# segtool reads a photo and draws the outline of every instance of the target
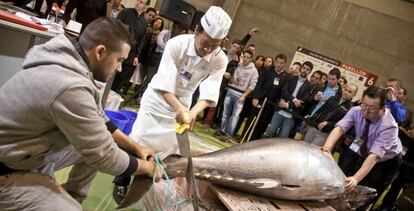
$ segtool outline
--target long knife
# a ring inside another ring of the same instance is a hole
[[[189,140],[188,134],[188,130],[189,126],[187,125],[179,125],[176,127],[177,135],[177,139],[180,152],[181,155],[188,158],[187,172],[186,177],[187,183],[187,189],[190,194],[190,198],[192,201],[193,207],[195,211],[198,211],[199,206],[196,189],[194,178],[194,174],[193,170],[192,159]]]

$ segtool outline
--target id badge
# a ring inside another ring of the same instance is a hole
[[[354,140],[350,146],[350,149],[356,153],[359,153],[360,148],[362,144],[362,140],[361,140],[358,138]]]
[[[192,76],[192,74],[186,71],[184,71],[180,73],[179,80],[179,84],[183,86],[183,87],[187,87],[190,80]]]
[[[279,84],[279,78],[275,78],[273,84],[273,85],[278,86]]]

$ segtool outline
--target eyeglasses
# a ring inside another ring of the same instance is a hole
[[[361,107],[363,110],[367,110],[373,112],[377,111],[381,108],[374,106],[370,106],[366,104],[362,103],[361,106]]]

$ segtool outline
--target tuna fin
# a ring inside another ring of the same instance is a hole
[[[163,160],[165,172],[167,173],[169,179],[171,179],[177,177],[185,177],[188,160],[185,158],[181,156],[176,154],[171,154],[173,155],[170,155]]]
[[[375,203],[371,201],[377,196],[377,193],[375,189],[364,186],[358,185],[354,188],[354,190],[348,193],[346,193],[342,196],[336,199],[328,200],[327,201],[329,205],[330,205],[337,210],[358,210],[363,206],[370,203]]]
[[[135,176],[133,181],[129,188],[128,192],[127,193],[121,203],[117,209],[120,209],[125,208],[130,206],[134,203],[139,201],[151,187],[153,182],[153,180],[147,176],[139,175],[140,176]]]
[[[207,179],[210,178],[211,174],[206,170],[204,170],[200,173],[199,177],[203,179]],[[197,174],[199,173],[194,173]]]
[[[258,179],[251,179],[247,181],[248,183],[253,184],[257,186],[257,188],[264,188],[262,189],[268,188],[272,188],[276,187],[280,185],[280,181],[272,179],[265,178],[262,178]]]

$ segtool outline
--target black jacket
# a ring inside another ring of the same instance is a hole
[[[123,62],[126,63],[132,63],[135,57],[139,58],[140,51],[146,34],[147,28],[147,22],[143,15],[144,13],[139,16],[138,13],[135,8],[126,8],[128,9],[124,9],[118,14],[117,19],[121,20],[122,22],[128,26],[130,32],[133,36],[134,37],[135,45],[131,46],[131,49],[129,53],[128,58]]]
[[[308,119],[307,120],[308,123],[316,127],[320,123],[326,121],[327,125],[320,131],[324,132],[328,132],[332,131],[335,127],[336,123],[344,117],[349,110],[349,109],[353,107],[351,100],[347,101],[345,101],[339,104],[339,99],[330,97],[318,110],[317,110],[313,116]]]
[[[287,101],[289,105],[289,109],[292,109],[292,111],[299,115],[303,115],[303,109],[310,101],[310,95],[312,88],[312,86],[308,80],[306,79],[303,84],[300,88],[298,92],[296,97],[293,96],[293,93],[296,87],[297,83],[299,79],[299,76],[292,76],[287,78],[282,88],[282,96],[281,98]],[[302,106],[298,108],[294,107],[293,101],[295,98],[299,100],[303,101]]]
[[[71,14],[75,8],[77,10],[76,19],[76,21],[82,24],[82,28],[81,31],[83,31],[88,24],[94,20],[100,17],[105,17],[106,15],[107,3],[105,0],[69,0],[66,6],[65,13],[63,16],[63,19],[67,24],[71,18]]]
[[[253,93],[253,98],[255,99],[259,99],[260,101],[267,97],[270,101],[277,103],[281,96],[281,93],[282,87],[286,80],[287,75],[285,71],[284,70],[281,74],[277,74],[277,72],[273,69],[275,68],[263,68],[261,74],[259,75],[258,82]],[[275,85],[275,79],[279,79],[278,80],[279,85]]]
[[[320,91],[323,92],[325,91],[327,87],[327,83],[324,84],[320,85],[319,85],[314,88],[311,92],[311,95],[309,99],[309,103],[307,106],[306,111],[305,111],[307,115],[310,115],[315,108],[319,103],[319,101],[315,101],[314,98],[316,94]],[[334,96],[330,98],[336,98],[336,99],[338,102],[342,95],[342,88],[338,83],[338,90]]]

